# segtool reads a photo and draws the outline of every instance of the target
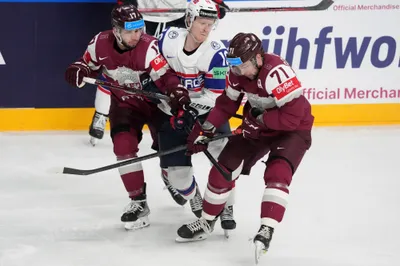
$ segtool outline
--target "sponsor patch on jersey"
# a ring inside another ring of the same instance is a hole
[[[279,100],[283,98],[291,93],[301,87],[301,85],[297,77],[293,77],[280,84],[280,85],[273,89],[272,92],[276,99]]]
[[[215,50],[219,50],[221,47],[221,46],[218,42],[212,41],[211,43],[211,47]]]
[[[176,31],[173,30],[168,33],[168,37],[171,39],[174,39],[178,37],[179,35],[180,34]]]
[[[167,62],[164,57],[160,54],[157,57],[151,61],[151,65],[154,70],[157,71],[158,71],[167,64]]]
[[[227,67],[214,67],[212,70],[214,80],[215,79],[226,79],[226,76],[228,69]]]

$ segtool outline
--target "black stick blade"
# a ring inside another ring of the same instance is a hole
[[[75,168],[64,167],[62,173],[64,174],[81,175],[87,175],[91,174],[92,171],[90,170],[75,169]]]

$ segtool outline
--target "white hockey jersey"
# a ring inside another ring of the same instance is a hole
[[[207,113],[214,107],[216,99],[226,88],[226,76],[228,69],[227,60],[226,62],[227,49],[221,41],[208,39],[200,45],[198,49],[190,55],[186,55],[183,50],[188,31],[182,28],[170,27],[163,32],[159,39],[159,46],[160,52],[167,61],[170,67],[176,72],[182,83],[189,91],[192,102],[191,106],[197,109],[200,115]],[[163,103],[158,106],[162,111],[170,115],[170,108],[167,103]]]

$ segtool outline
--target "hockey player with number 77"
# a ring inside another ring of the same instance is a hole
[[[263,52],[261,40],[254,34],[250,33],[238,33],[232,40],[228,48],[227,60],[230,66],[230,71],[228,75],[228,87],[217,99],[216,104],[203,125],[195,125],[187,140],[188,150],[194,153],[203,151],[208,146],[196,143],[198,139],[212,136],[217,128],[235,114],[245,93],[247,97],[247,101],[244,107],[244,118],[241,126],[243,134],[231,137],[219,156],[218,161],[223,168],[232,173],[232,180],[226,180],[214,166],[209,173],[208,183],[204,196],[202,217],[190,224],[186,224],[179,228],[177,241],[193,241],[205,239],[213,230],[215,216],[219,214],[229,196],[233,182],[241,174],[248,175],[253,165],[269,152],[263,177],[265,184],[261,207],[261,225],[253,240],[256,248],[255,257],[257,263],[263,251],[267,251],[275,229],[283,218],[288,201],[289,189],[293,176],[306,152],[311,147],[311,134],[314,118],[311,112],[311,105],[303,95],[301,85],[294,71],[286,61],[277,55]]]

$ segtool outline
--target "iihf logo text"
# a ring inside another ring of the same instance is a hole
[[[371,66],[375,68],[400,67],[399,53],[400,49],[397,49],[398,42],[398,38],[391,36],[362,36],[358,35],[349,37],[339,37],[340,32],[335,31],[335,26],[326,26],[313,33],[307,32],[302,28],[298,27],[293,27],[287,28],[281,25],[274,28],[270,26],[264,27],[262,31],[265,37],[262,40],[263,47],[266,52],[271,52],[281,56],[297,69],[321,69],[325,67],[340,69],[350,68],[355,69],[366,66]],[[222,40],[228,48],[229,42],[226,40]]]

